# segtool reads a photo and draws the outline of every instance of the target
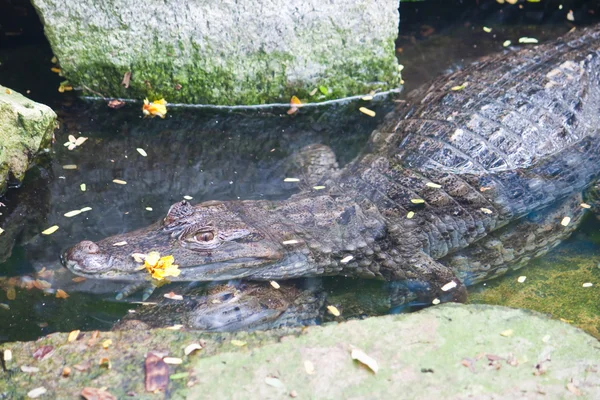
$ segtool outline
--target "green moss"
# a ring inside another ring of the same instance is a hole
[[[572,246],[562,248],[556,251],[550,256],[534,261],[527,267],[519,271],[475,287],[471,291],[469,302],[474,303],[494,304],[533,310],[547,314],[553,318],[563,320],[581,328],[600,340],[600,333],[600,269],[597,264],[597,258],[589,251],[581,252]],[[517,282],[517,276],[526,276],[526,280],[523,284]],[[586,288],[581,286],[586,282],[593,282],[595,286]]]

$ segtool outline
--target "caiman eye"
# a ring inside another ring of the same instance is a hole
[[[214,238],[214,233],[212,232],[201,232],[203,233],[196,234],[195,237],[197,241],[206,242],[212,241]]]

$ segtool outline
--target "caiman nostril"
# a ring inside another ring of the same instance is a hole
[[[93,242],[91,241],[83,241],[78,244],[79,249],[83,252],[84,252],[88,254],[97,254],[100,250],[99,246]]]

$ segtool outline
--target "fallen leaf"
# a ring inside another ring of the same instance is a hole
[[[129,88],[130,81],[131,77],[131,71],[128,71],[124,74],[121,85],[125,87],[126,89]]]
[[[280,285],[275,281],[270,281],[270,285],[274,288],[276,289],[280,289]]]
[[[196,351],[200,350],[203,348],[200,344],[196,343],[194,343],[185,347],[184,352],[185,355],[187,356],[191,354]]]
[[[113,179],[113,181],[111,182],[122,185],[126,185],[127,183],[126,181],[118,179]]]
[[[235,340],[231,340],[231,344],[238,347],[246,346],[247,343],[246,342],[234,339]]]
[[[278,378],[274,377],[266,377],[265,379],[265,383],[270,386],[278,388],[283,388],[284,386],[284,385]]]
[[[148,392],[164,391],[167,389],[169,380],[168,366],[159,356],[152,352],[149,352],[145,360],[145,390]]]
[[[38,387],[28,392],[27,395],[28,397],[33,399],[41,396],[47,392],[46,388],[42,387]]]
[[[300,179],[298,178],[286,178],[285,177],[284,182],[300,182]]]
[[[581,396],[582,394],[581,390],[572,382],[568,382],[566,386],[567,390],[577,396]]]
[[[70,211],[64,214],[65,217],[69,218],[80,214],[82,212],[79,210],[72,210],[74,211]]]
[[[117,398],[103,388],[97,389],[99,388],[86,387],[80,393],[83,398],[87,400],[117,400]]]
[[[80,185],[80,190],[84,192],[86,191],[86,185],[87,184],[83,183],[81,184]]]
[[[77,364],[72,367],[75,368],[75,369],[81,372],[84,372],[90,369],[91,365],[91,363],[89,360],[81,364]]]
[[[12,360],[12,351],[9,349],[5,349],[3,353],[3,360],[8,362]]]
[[[315,369],[314,365],[311,361],[307,360],[305,360],[304,363],[304,367],[307,374],[312,375],[315,373]]]
[[[66,378],[67,377],[69,377],[71,373],[71,368],[67,366],[65,366],[62,371],[62,373],[61,375]]]
[[[79,283],[84,281],[88,278],[82,277],[76,277],[72,279],[72,282]]]
[[[164,357],[163,360],[166,364],[174,365],[178,365],[183,363],[183,361],[181,358],[171,357]]]
[[[121,241],[119,242],[113,243],[113,246],[115,246],[119,247],[127,245],[127,242],[125,241]]]
[[[454,281],[450,281],[441,287],[441,290],[444,291],[448,291],[456,287],[457,287],[457,283]]]
[[[351,359],[358,361],[366,366],[370,369],[375,373],[377,373],[379,368],[378,364],[376,360],[369,356],[363,351],[359,349],[354,347],[351,352]]]
[[[53,352],[53,346],[47,345],[45,345],[35,350],[33,354],[33,358],[37,360],[42,360],[50,357]]]
[[[328,312],[335,316],[335,317],[339,317],[341,314],[339,310],[334,306],[332,305],[328,305],[327,308]]]
[[[571,220],[571,218],[569,217],[564,217],[561,222],[561,225],[566,227],[567,226],[568,226]]]
[[[509,337],[513,335],[514,331],[512,329],[508,329],[501,332],[500,335],[504,337]]]
[[[35,373],[39,372],[39,368],[35,367],[27,366],[25,365],[20,367],[21,371],[25,373]]]
[[[104,357],[100,359],[98,365],[99,363],[99,366],[107,369],[111,369],[111,363],[109,359],[110,358]]]
[[[147,154],[145,150],[141,148],[138,148],[136,149],[138,153],[144,157],[147,157]]]
[[[526,279],[526,276],[519,276],[517,280],[517,282],[522,283],[524,283]]]
[[[80,334],[80,330],[74,330],[70,332],[67,339],[67,342],[73,342],[78,339],[78,338]]]
[[[109,339],[105,340],[102,344],[102,346],[104,349],[108,349],[112,344],[113,343],[111,339]]]
[[[193,199],[193,197],[188,195],[184,195],[183,197],[185,200],[189,200],[188,201]]]

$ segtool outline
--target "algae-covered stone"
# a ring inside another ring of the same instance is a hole
[[[67,333],[50,335],[35,342],[1,344],[0,350],[11,350],[11,359],[5,363],[9,372],[0,376],[0,398],[22,398],[30,390],[42,386],[48,390],[48,398],[74,398],[85,387],[105,388],[117,398],[125,398],[127,394],[134,391],[139,399],[156,398],[156,394],[144,393],[144,358],[149,351],[183,359],[181,364],[169,366],[170,382],[167,391],[167,398],[281,398],[295,392],[299,398],[390,398],[401,393],[402,399],[462,399],[565,398],[580,393],[585,398],[600,398],[600,347],[597,340],[576,328],[531,312],[496,306],[446,304],[416,313],[372,318],[303,329],[231,334],[213,334],[167,330],[102,332],[96,339],[87,331],[69,343]],[[377,374],[351,357],[352,348],[360,349],[379,366]],[[58,377],[66,365],[73,371],[67,379]],[[200,344],[202,349],[190,354],[184,352],[192,344]],[[31,367],[40,369],[32,373]]]
[[[225,1],[146,1],[142,3],[123,0],[84,0],[65,2],[50,0],[32,0],[44,24],[45,33],[60,63],[63,75],[74,85],[108,96],[151,99],[164,97],[170,102],[225,104],[251,104],[288,101],[292,95],[309,100],[312,89],[323,86],[324,98],[340,97],[393,87],[399,82],[394,43],[398,27],[398,1],[388,0],[311,0],[295,1],[281,0]],[[124,75],[131,71],[130,87],[121,85]]]
[[[37,103],[10,89],[0,85],[0,195],[5,191],[9,179],[21,182],[32,160],[39,152],[50,144],[52,137],[52,133],[55,127],[56,115],[50,108],[42,104]]]

